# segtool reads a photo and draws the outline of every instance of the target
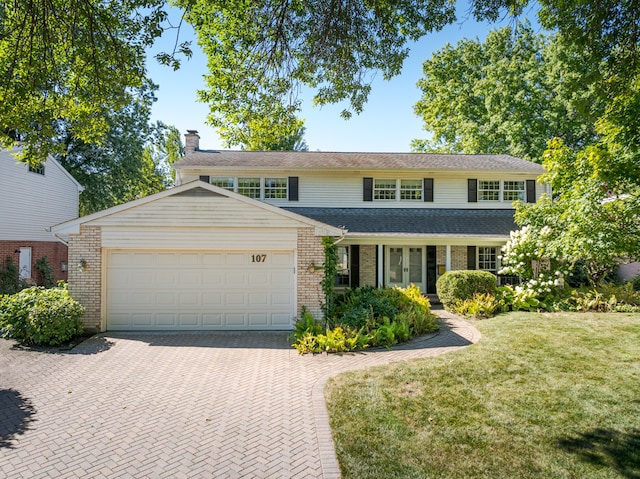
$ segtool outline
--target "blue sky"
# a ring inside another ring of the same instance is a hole
[[[335,105],[318,108],[311,105],[312,91],[303,90],[302,95],[303,100],[301,117],[305,119],[306,132],[305,139],[311,151],[378,152],[409,152],[411,140],[417,138],[425,138],[429,135],[423,128],[422,122],[413,112],[413,105],[421,98],[416,83],[422,76],[421,64],[434,52],[448,43],[455,44],[462,38],[484,38],[489,31],[498,26],[472,21],[465,12],[466,5],[459,9],[458,22],[437,33],[430,34],[411,46],[410,56],[405,62],[401,75],[385,82],[379,74],[372,84],[372,91],[363,113],[345,121],[339,115],[345,105]],[[222,143],[214,129],[205,124],[209,109],[207,105],[197,101],[196,90],[204,88],[203,76],[206,72],[206,58],[201,52],[195,40],[191,43],[195,55],[189,60],[184,60],[180,69],[174,72],[171,68],[159,65],[153,57],[157,52],[171,50],[175,37],[171,32],[167,32],[150,51],[148,66],[150,76],[159,87],[156,95],[158,99],[153,108],[152,118],[177,127],[183,135],[187,129],[198,129],[201,138],[200,147],[204,149],[222,149]],[[193,39],[193,29],[184,24],[179,41]],[[499,25],[507,25],[510,20],[506,20]]]

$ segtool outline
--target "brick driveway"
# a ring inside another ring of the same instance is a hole
[[[0,477],[15,478],[333,478],[339,477],[323,396],[324,384],[329,377],[343,371],[414,358],[433,356],[463,347],[479,340],[479,333],[470,324],[438,310],[443,326],[439,333],[396,348],[344,355],[299,356],[282,333],[136,333],[98,335],[67,353],[32,352],[13,347],[13,342],[0,339]]]

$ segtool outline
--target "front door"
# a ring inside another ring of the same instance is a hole
[[[32,265],[32,252],[31,247],[21,247],[19,255],[19,278],[22,280],[26,280],[30,278],[32,273],[31,269]]]
[[[386,285],[393,287],[405,287],[412,283],[424,292],[426,283],[425,272],[424,247],[402,246],[388,246],[386,254]]]

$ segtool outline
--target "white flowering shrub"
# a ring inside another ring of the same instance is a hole
[[[553,231],[548,226],[538,230],[534,230],[529,226],[525,226],[518,231],[512,232],[509,242],[503,247],[501,256],[502,268],[499,274],[519,276],[522,282],[519,286],[509,286],[501,289],[501,301],[503,309],[528,310],[547,309],[547,301],[549,297],[555,295],[558,289],[564,286],[563,278],[569,273],[563,266],[562,262],[558,260],[548,246]],[[536,263],[547,267],[533,268]]]

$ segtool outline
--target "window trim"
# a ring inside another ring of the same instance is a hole
[[[487,271],[496,274],[500,268],[499,259],[498,247],[494,246],[478,246],[476,249],[476,259],[477,269],[483,271]],[[481,260],[481,257],[487,253],[487,250],[491,250],[489,262],[493,262],[494,268],[489,269],[485,267],[487,260]]]
[[[502,180],[502,192],[501,197],[504,202],[522,201],[526,200],[526,180]],[[520,183],[522,187],[521,189],[507,189],[506,186],[507,183]],[[518,193],[519,198],[511,199],[506,199],[505,196],[508,193]]]
[[[290,177],[270,176],[267,177],[263,176],[211,176],[209,179],[209,183],[241,195],[258,200],[289,200],[290,192]],[[284,190],[285,196],[280,198],[274,197],[267,197],[267,189],[272,187],[266,186],[267,180],[281,180]],[[240,186],[240,180],[259,180],[259,187]],[[215,184],[215,180],[232,180],[233,185],[230,187],[218,185]],[[253,190],[258,192],[258,196],[256,197],[245,194],[240,191],[240,189],[253,188]]]
[[[529,180],[525,179],[468,179],[468,185],[469,195],[468,202],[497,203],[512,203],[515,201],[529,201],[527,189]],[[519,183],[523,188],[518,190],[505,188],[507,183]],[[487,199],[483,198],[483,193],[493,192],[497,194],[497,199]],[[486,189],[481,188],[485,183],[497,183],[498,188]],[[518,193],[520,198],[514,199],[505,199],[506,193]]]
[[[371,185],[371,201],[380,202],[410,202],[415,203],[427,201],[425,198],[425,189],[424,178],[372,178]],[[413,189],[403,189],[402,181],[408,181],[415,182],[418,187]],[[376,197],[378,193],[383,191],[393,192],[393,198],[380,198]],[[402,198],[403,193],[408,192],[415,192],[419,192],[419,198]],[[386,188],[378,187],[377,184],[378,181],[383,182],[389,182]],[[391,190],[391,182],[394,182],[395,187]],[[366,191],[366,183],[365,185],[365,193]]]

